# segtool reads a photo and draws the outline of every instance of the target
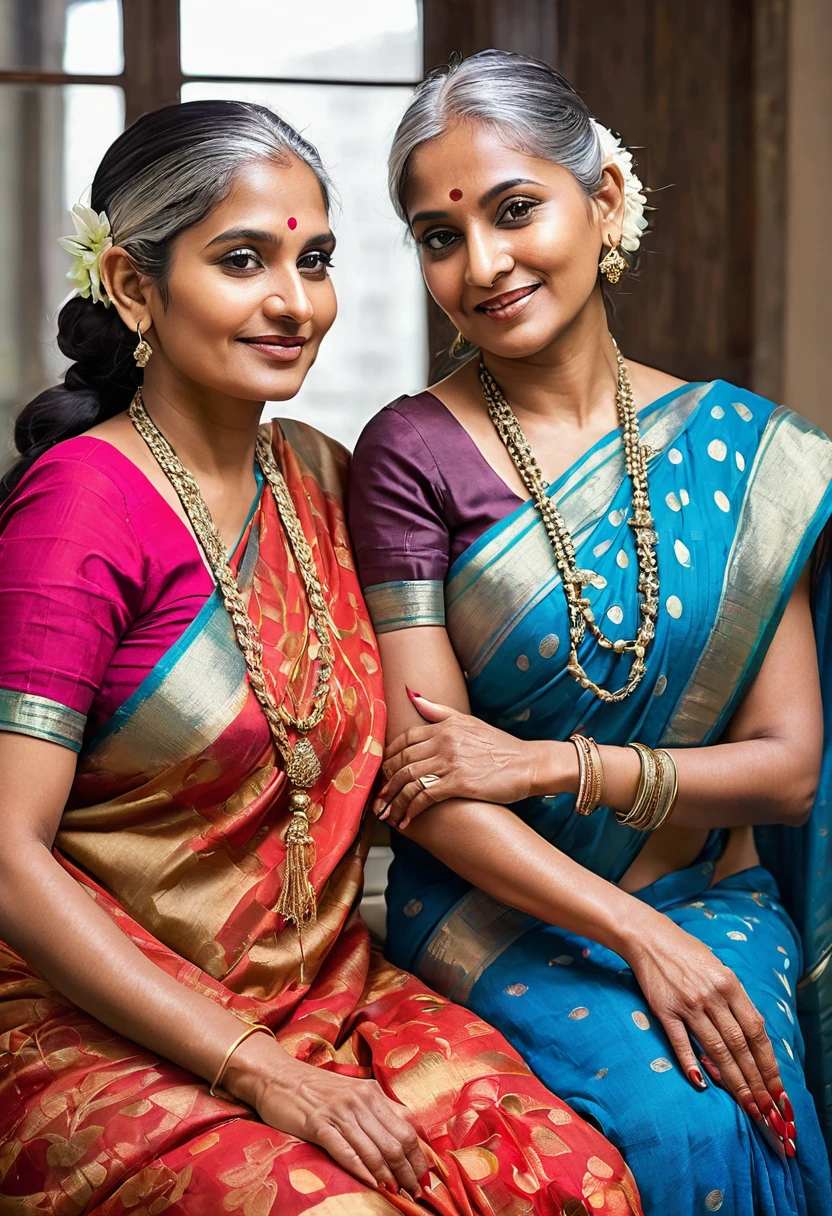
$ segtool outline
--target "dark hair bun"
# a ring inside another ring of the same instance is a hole
[[[8,471],[0,482],[0,499],[7,496],[36,459],[60,441],[77,436],[98,423],[125,410],[142,378],[131,355],[137,339],[125,326],[114,308],[76,296],[65,304],[59,315],[58,345],[63,354],[74,361],[67,371],[63,384],[51,387],[34,398],[20,413],[15,423],[14,438],[20,458]]]

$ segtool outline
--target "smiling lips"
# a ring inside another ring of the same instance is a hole
[[[262,335],[252,338],[243,338],[239,339],[268,358],[279,361],[289,362],[298,358],[307,339],[299,336]]]
[[[500,322],[507,322],[513,320],[524,309],[535,292],[542,284],[534,283],[516,289],[491,298],[476,306],[475,311],[482,313],[492,320]]]

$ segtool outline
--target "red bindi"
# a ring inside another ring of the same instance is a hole
[[[297,219],[294,217],[290,217],[287,222],[288,228],[292,230],[296,229],[297,225]]]
[[[449,198],[453,201],[457,201],[461,200],[463,196],[463,192],[457,188],[453,188],[449,193]]]

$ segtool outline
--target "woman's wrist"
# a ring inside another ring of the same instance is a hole
[[[610,914],[604,928],[602,944],[613,951],[630,964],[645,950],[649,948],[651,938],[662,926],[666,919],[664,915],[634,896],[616,888],[620,896],[609,909]]]
[[[245,1040],[232,1054],[223,1077],[221,1088],[243,1103],[257,1109],[265,1088],[277,1078],[284,1078],[299,1063],[265,1032],[258,1032]]]
[[[530,796],[539,798],[564,793],[577,793],[579,782],[579,770],[577,753],[574,745],[570,742],[548,741],[530,741],[525,745],[529,749],[530,765]]]

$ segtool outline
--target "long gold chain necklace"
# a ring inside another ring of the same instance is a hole
[[[492,421],[540,513],[556,558],[567,602],[570,622],[570,654],[567,669],[577,682],[605,702],[621,701],[631,694],[645,676],[645,651],[654,637],[658,608],[659,582],[655,546],[658,540],[650,507],[646,466],[652,450],[640,443],[638,422],[628,371],[618,346],[613,339],[618,371],[616,401],[623,438],[625,469],[631,481],[633,517],[627,521],[634,530],[639,572],[638,581],[640,622],[636,639],[609,639],[599,627],[584,589],[594,577],[593,572],[578,568],[573,540],[554,501],[546,492],[548,488],[520,424],[501,390],[482,360],[479,365],[479,378]],[[592,681],[578,659],[577,650],[588,628],[600,647],[619,653],[631,652],[633,657],[629,678],[624,686],[613,693]]]
[[[306,734],[320,724],[325,712],[334,662],[325,600],[311,550],[303,532],[288,489],[275,463],[270,444],[261,432],[256,439],[256,459],[269,485],[296,565],[301,573],[311,614],[309,623],[318,641],[320,660],[310,714],[296,717],[276,702],[268,686],[262,664],[263,650],[259,631],[250,617],[235,577],[229,565],[224,544],[192,474],[182,465],[174,450],[150,418],[144,406],[141,388],[137,390],[129,409],[129,417],[177,493],[209,565],[233,625],[235,635],[245,661],[251,687],[267,719],[276,748],[283,759],[290,787],[289,806],[292,817],[286,833],[286,868],[280,898],[275,910],[300,929],[316,918],[316,895],[308,876],[315,859],[314,842],[309,831],[310,795],[306,792],[321,776],[321,764]],[[292,727],[300,736],[292,745],[286,726]]]

